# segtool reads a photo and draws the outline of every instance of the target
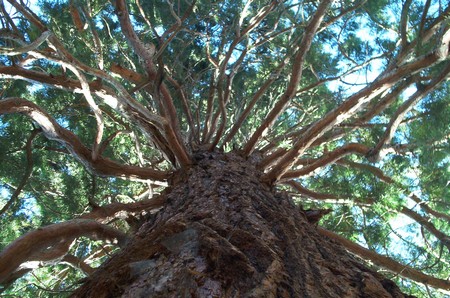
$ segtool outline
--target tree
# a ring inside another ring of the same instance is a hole
[[[0,4],[0,69],[1,211],[0,283],[5,294],[89,297],[247,296],[256,297],[371,297],[443,296],[450,291],[448,278],[450,254],[449,173],[450,63],[450,6],[440,1],[242,1],[85,1],[42,1],[33,9],[22,1],[11,0]]]

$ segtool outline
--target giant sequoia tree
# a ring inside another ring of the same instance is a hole
[[[0,291],[14,296],[143,297],[370,297],[442,296],[449,292],[450,232],[449,170],[450,66],[450,7],[446,1],[329,0],[313,1],[228,0],[130,1],[73,0],[32,3],[10,0],[0,3],[0,218],[1,222]]]

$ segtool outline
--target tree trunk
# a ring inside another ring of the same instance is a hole
[[[294,205],[286,195],[273,192],[270,187],[260,181],[262,173],[256,168],[254,160],[246,160],[234,153],[227,154],[206,152],[200,152],[195,155],[194,165],[173,175],[171,186],[163,195],[167,197],[167,204],[163,211],[149,217],[126,247],[102,266],[74,293],[74,297],[274,297],[405,297],[393,282],[385,279],[362,265],[338,244],[318,234],[315,225],[309,223],[303,211]]]

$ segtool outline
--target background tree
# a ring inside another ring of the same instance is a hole
[[[372,269],[397,282],[404,293],[442,298],[449,290],[449,125],[450,114],[449,83],[450,6],[442,1],[215,1],[43,1],[31,4],[10,0],[0,3],[0,115],[0,214],[1,226],[0,283],[4,294],[34,297],[42,295],[61,297],[72,292],[86,276],[91,276],[80,294],[105,276],[105,269],[95,269],[122,248],[103,268],[123,268],[123,256],[141,258],[127,267],[132,280],[156,272],[176,273],[175,266],[144,262],[138,251],[146,251],[148,260],[159,254],[191,254],[208,246],[208,270],[201,271],[198,263],[186,272],[212,294],[236,294],[232,288],[223,293],[206,272],[218,279],[238,274],[256,297],[291,294],[298,290],[325,296],[339,278],[361,274],[354,286],[367,296],[384,297],[384,289],[395,297],[395,286],[357,265],[344,251],[334,247],[336,241]],[[285,272],[299,274],[305,281],[302,288],[284,281]],[[310,269],[285,268],[287,259],[299,265],[310,257]],[[308,274],[319,274],[321,286],[308,287]],[[342,258],[340,265],[332,268],[318,262],[318,253],[328,263]],[[114,291],[136,295],[135,290],[118,284]],[[253,274],[265,286],[257,287],[243,273]],[[345,273],[341,264],[346,264],[354,271]],[[180,219],[177,223],[170,223],[169,216]],[[286,192],[298,206],[290,204]],[[342,293],[353,293],[350,285]],[[285,263],[276,261],[281,253]],[[222,206],[235,206],[232,212]],[[260,239],[251,235],[258,230]]]

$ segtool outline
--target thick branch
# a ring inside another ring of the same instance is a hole
[[[84,146],[75,134],[59,125],[48,113],[32,102],[19,98],[8,98],[0,101],[0,114],[19,113],[25,114],[34,120],[42,129],[46,137],[60,143],[64,146],[81,162],[89,169],[96,174],[104,176],[114,176],[126,178],[150,179],[162,181],[168,178],[168,173],[151,169],[127,165],[123,165],[104,157],[99,157],[93,161],[91,150]]]
[[[439,212],[438,212],[434,210],[428,206],[427,202],[421,200],[417,195],[413,194],[408,197],[411,199],[419,205],[423,210],[429,214],[433,215],[434,217],[443,219],[447,221],[450,225],[450,215]]]
[[[36,40],[19,48],[14,49],[2,48],[0,46],[0,55],[5,55],[10,56],[19,55],[37,49],[40,45],[46,41],[51,34],[51,32],[49,31],[45,31]]]
[[[320,167],[324,167],[325,166],[333,163],[345,156],[352,153],[357,153],[362,155],[366,155],[369,151],[369,148],[364,145],[357,143],[351,143],[346,145],[328,153],[323,155],[322,157],[317,160],[312,164],[302,168],[298,170],[294,170],[286,172],[280,179],[289,179],[299,177],[307,174],[315,170]]]
[[[306,188],[296,181],[291,180],[282,183],[291,186],[294,190],[300,194],[313,200],[322,202],[326,203],[341,204],[347,204],[351,205],[355,204],[361,206],[369,206],[375,202],[368,198],[363,201],[359,200],[342,198],[332,194],[324,193],[319,193]]]
[[[39,260],[38,256],[42,251],[50,250],[55,246],[62,242],[66,242],[82,236],[88,237],[92,239],[101,240],[117,241],[122,247],[127,240],[127,236],[123,232],[99,223],[93,220],[79,219],[69,221],[50,225],[28,233],[22,236],[6,247],[0,254],[0,284],[8,281],[10,275],[24,262],[34,260]]]
[[[297,141],[288,152],[284,155],[273,169],[264,177],[267,181],[272,183],[280,178],[296,161],[306,149],[310,147],[313,142],[319,138],[333,127],[347,119],[353,115],[363,106],[371,100],[394,85],[398,81],[404,77],[412,74],[426,67],[429,67],[439,62],[443,59],[441,51],[434,51],[418,58],[409,63],[404,64],[391,71],[381,74],[378,79],[371,84],[355,94],[351,96],[341,105],[328,113],[320,120],[314,123]]]
[[[348,250],[366,260],[371,261],[375,264],[391,271],[396,274],[423,284],[448,291],[450,291],[450,281],[439,279],[421,272],[406,265],[401,264],[390,258],[376,253],[353,242],[332,232],[319,227],[317,230],[322,235],[330,238],[340,243]]]
[[[113,219],[118,217],[127,218],[129,213],[133,213],[145,211],[151,211],[163,207],[165,200],[165,196],[159,196],[150,199],[142,200],[137,202],[125,204],[123,203],[118,203],[118,202],[96,208],[93,211],[83,215],[79,218],[86,219],[94,219],[102,223],[106,223]]]
[[[381,155],[380,157],[382,147],[390,142],[395,132],[402,121],[404,116],[425,96],[438,87],[447,77],[450,70],[450,64],[448,64],[442,72],[427,85],[421,90],[417,90],[408,100],[401,105],[392,117],[384,134],[378,143],[372,151],[373,159],[377,161],[381,159]]]
[[[450,237],[436,228],[433,223],[430,222],[428,218],[422,216],[416,212],[408,208],[404,207],[399,211],[402,213],[413,219],[427,230],[434,236],[444,245],[445,245],[450,252]]]

